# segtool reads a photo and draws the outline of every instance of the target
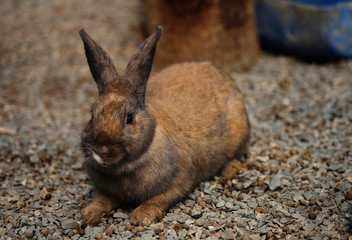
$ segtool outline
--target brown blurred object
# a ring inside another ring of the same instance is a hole
[[[157,70],[177,62],[190,61],[210,61],[227,72],[248,68],[257,58],[259,54],[259,47],[254,16],[254,5],[253,0],[148,0],[142,0],[142,4],[144,15],[144,21],[142,25],[143,34],[147,35],[153,31],[157,25],[161,25],[164,30],[163,37],[158,46],[154,67]]]

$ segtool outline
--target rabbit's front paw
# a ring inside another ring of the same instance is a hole
[[[154,205],[148,204],[142,204],[134,210],[133,211],[131,217],[131,222],[134,226],[135,225],[149,226],[154,220],[159,219],[161,218],[163,213],[162,209],[159,208]]]
[[[106,214],[106,210],[104,208],[101,204],[96,202],[93,202],[91,203],[81,211],[81,216],[83,220],[86,224],[94,226],[95,225],[99,223],[102,217]]]

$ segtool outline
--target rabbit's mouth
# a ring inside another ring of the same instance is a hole
[[[97,152],[92,151],[92,156],[94,160],[102,166],[107,167],[108,165],[107,160],[106,162],[106,158],[103,157],[96,153]]]
[[[101,166],[104,167],[114,166],[119,163],[120,163],[121,159],[123,159],[123,156],[121,156],[114,154],[110,154],[106,155],[104,154],[100,154],[93,150],[91,150],[91,156],[95,161],[97,163]]]

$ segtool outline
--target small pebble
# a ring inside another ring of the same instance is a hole
[[[234,228],[234,224],[232,222],[228,222],[226,225],[227,228],[233,229]]]
[[[292,201],[288,201],[287,203],[286,201],[286,206],[291,207],[295,207],[295,203]]]
[[[311,212],[308,213],[308,217],[309,219],[313,219],[313,220],[317,218],[315,217],[317,217],[315,213]]]
[[[262,213],[266,212],[264,208],[262,207],[258,207],[254,208],[254,211],[257,212]]]
[[[131,233],[132,232],[134,234],[138,234],[138,233],[143,231],[144,227],[142,226],[137,226],[136,228],[132,229]]]
[[[95,234],[95,239],[99,240],[103,238],[103,233],[101,232],[99,232]]]
[[[105,232],[107,236],[111,236],[114,232],[115,230],[114,226],[111,226],[107,228]]]
[[[127,214],[126,214],[122,212],[116,212],[113,214],[113,218],[127,219],[128,218]]]
[[[81,228],[80,230],[79,228],[79,233],[81,236],[85,234],[85,229]]]
[[[34,232],[32,231],[25,234],[26,239],[27,238],[33,238],[34,236]]]
[[[235,199],[239,201],[241,201],[245,198],[241,195],[237,195],[233,197],[235,198]]]
[[[316,204],[316,198],[313,194],[312,196],[309,200],[309,205],[312,206]]]
[[[235,239],[235,234],[232,229],[227,228],[226,230],[225,228],[225,230],[221,236],[222,239],[231,240]]]
[[[315,206],[314,206],[313,210],[316,211],[322,211],[322,207],[318,205],[317,205]]]
[[[224,200],[220,200],[220,202],[219,200],[216,206],[217,207],[219,208],[224,207],[225,203],[225,201]]]
[[[13,223],[13,227],[15,228],[19,228],[20,227],[20,223],[16,221],[16,222]]]
[[[346,193],[346,199],[348,200],[352,200],[352,190],[347,190]]]
[[[283,229],[283,231],[287,233],[287,234],[291,234],[292,232],[292,231],[288,226],[284,226]]]
[[[200,207],[205,207],[207,203],[204,201],[200,200],[198,203],[198,205],[202,206]]]

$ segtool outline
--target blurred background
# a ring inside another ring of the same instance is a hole
[[[51,114],[59,114],[61,118],[74,117],[81,120],[81,111],[86,112],[88,108],[87,101],[92,102],[95,96],[96,90],[89,74],[81,43],[77,33],[80,28],[85,28],[111,55],[119,72],[123,72],[125,66],[136,47],[158,25],[163,25],[164,33],[159,45],[154,66],[156,70],[175,62],[197,60],[210,60],[228,73],[249,69],[259,56],[259,42],[264,49],[268,49],[280,54],[285,53],[308,60],[322,61],[341,59],[351,57],[352,6],[350,1],[343,0],[335,1],[317,1],[311,0],[289,1],[262,0],[250,1],[239,0],[235,1],[166,1],[162,0],[126,1],[98,1],[90,0],[84,3],[65,1],[19,1],[4,1],[1,6],[0,53],[0,101],[2,112],[0,119],[2,125],[20,122],[36,124],[28,116],[39,116],[34,112],[39,111],[46,119]],[[24,116],[18,114],[19,109],[27,111]],[[67,121],[67,125],[73,124]]]
[[[21,134],[21,138],[31,138],[32,134],[44,135],[40,142],[53,141],[66,138],[71,146],[72,141],[79,141],[79,134],[82,124],[88,119],[90,104],[95,100],[97,91],[87,66],[82,43],[78,34],[79,29],[85,28],[102,46],[106,46],[114,61],[118,70],[122,71],[139,41],[137,35],[140,22],[140,9],[138,1],[89,1],[85,2],[59,1],[6,1],[2,2],[0,9],[0,25],[0,107],[1,111],[0,120],[0,125],[15,131],[22,129],[27,134]],[[46,129],[49,125],[51,130]]]
[[[255,0],[255,5],[257,24],[261,45],[266,49],[280,53],[289,54],[307,60],[321,62],[335,60],[352,57],[352,1],[348,0]]]

